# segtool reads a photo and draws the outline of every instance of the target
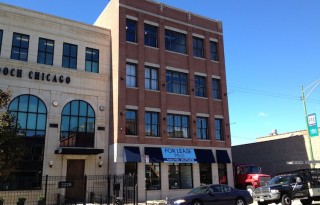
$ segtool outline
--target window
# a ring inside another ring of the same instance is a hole
[[[137,135],[137,112],[133,110],[126,110],[126,135]]]
[[[212,169],[211,164],[204,163],[200,163],[199,165],[200,173],[200,184],[203,185],[207,185],[212,184]]]
[[[39,38],[38,52],[38,56],[37,63],[41,64],[52,65],[53,65],[54,47],[54,41],[52,40],[41,38]]]
[[[227,171],[227,166],[226,164],[218,163],[218,172],[219,180],[219,184],[228,184]]]
[[[197,135],[198,139],[208,139],[208,119],[203,117],[197,117]]]
[[[138,167],[136,162],[125,162],[125,175],[122,182],[124,186],[129,187],[134,187],[137,183],[137,173]],[[131,189],[126,190],[126,191],[129,196],[134,196],[135,192],[136,191]]]
[[[188,53],[186,51],[186,35],[181,33],[165,29],[165,46],[166,50],[167,50],[184,54]]]
[[[129,87],[137,87],[137,82],[136,78],[137,80],[136,69],[136,65],[134,64],[127,63],[126,66],[126,86]]]
[[[10,103],[8,111],[9,113],[14,115],[21,128],[21,130],[25,132],[25,136],[28,137],[45,137],[46,129],[46,122],[47,110],[45,104],[38,98],[34,96],[28,95],[22,95],[16,98]]]
[[[66,68],[76,69],[77,67],[77,45],[70,44],[68,43],[64,43],[63,46],[63,53],[62,66]]]
[[[175,163],[173,164],[169,164],[169,189],[191,189],[193,186],[192,164],[181,164]]]
[[[3,30],[0,30],[0,53],[1,55],[2,42],[3,34]]]
[[[41,186],[43,161],[45,142],[47,119],[47,109],[43,101],[36,96],[28,95],[22,95],[17,97],[12,100],[8,107],[8,112],[16,117],[17,122],[20,126],[21,134],[23,135],[26,151],[25,157],[21,162],[18,167],[7,179],[14,181],[9,181],[12,185],[10,189],[22,190],[23,189],[33,189],[42,187]]]
[[[201,97],[206,97],[206,78],[202,76],[195,76],[195,92],[196,96]]]
[[[151,112],[146,112],[145,115],[145,135],[148,136],[159,136],[159,113]]]
[[[154,47],[158,47],[158,27],[156,26],[151,25],[147,24],[144,24],[144,42],[146,46]]]
[[[167,119],[167,132],[169,136],[169,137],[176,138],[190,138],[189,131],[189,116],[178,115],[168,114]]]
[[[159,90],[158,83],[158,69],[156,68],[150,67],[146,66],[148,67],[145,67],[145,89],[152,90]]]
[[[222,119],[215,119],[215,128],[216,140],[221,141],[223,141],[224,140],[223,135]]]
[[[161,190],[161,176],[160,163],[146,163],[145,169],[146,189],[149,190]]]
[[[195,57],[204,58],[204,49],[203,40],[202,38],[194,37],[193,38],[193,54]]]
[[[74,100],[65,105],[62,111],[61,121],[60,144],[61,147],[94,147],[95,125],[95,114],[93,108],[87,102],[78,100]]]
[[[187,95],[188,93],[188,86],[187,82],[188,82],[186,73],[177,72],[175,71],[167,70],[166,73],[166,91],[169,92],[174,93]]]
[[[14,33],[13,36],[12,44],[11,59],[19,60],[23,61],[27,61],[28,57],[29,39],[29,35],[20,34],[18,33]]]
[[[212,91],[213,95],[213,99],[221,99],[220,84],[220,79],[212,79],[212,85],[213,93]]]
[[[218,42],[210,41],[210,52],[211,60],[216,61],[218,61],[218,54],[217,47],[217,43]]]
[[[86,48],[86,55],[85,70],[89,72],[98,73],[99,73],[99,51],[98,49]]]
[[[126,41],[132,42],[136,43],[137,41],[137,22],[133,20],[129,19],[126,19]]]

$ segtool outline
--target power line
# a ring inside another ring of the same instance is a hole
[[[299,96],[290,95],[282,93],[278,93],[269,91],[258,90],[254,89],[246,88],[235,86],[229,86],[227,87],[232,88],[232,91],[228,93],[230,93],[237,92],[250,94],[257,95],[273,97],[278,98],[288,99],[292,100],[296,100],[301,101],[301,97]],[[309,102],[320,104],[320,100],[310,99],[308,99],[308,103]]]

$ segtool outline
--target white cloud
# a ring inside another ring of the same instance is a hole
[[[263,118],[267,117],[267,114],[263,112],[259,112],[258,115],[259,117]]]

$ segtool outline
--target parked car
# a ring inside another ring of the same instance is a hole
[[[207,205],[211,204],[218,205],[245,205],[253,203],[252,197],[248,191],[244,190],[239,190],[223,184],[215,184],[211,185],[201,186],[193,189],[185,195],[178,197],[174,197],[167,200],[167,205]]]

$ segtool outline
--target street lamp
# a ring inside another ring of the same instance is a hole
[[[302,95],[301,99],[303,103],[305,118],[307,128],[308,138],[309,145],[310,151],[310,157],[311,161],[314,161],[314,159],[312,145],[310,137],[309,130],[308,117],[307,119],[308,113],[307,115],[306,101],[307,99],[310,95],[315,89],[316,87],[320,85],[320,80],[317,80],[306,88],[304,89],[302,85]],[[305,90],[306,92],[309,88],[309,92],[305,97]],[[311,162],[311,167],[314,168],[314,164],[312,163]]]

